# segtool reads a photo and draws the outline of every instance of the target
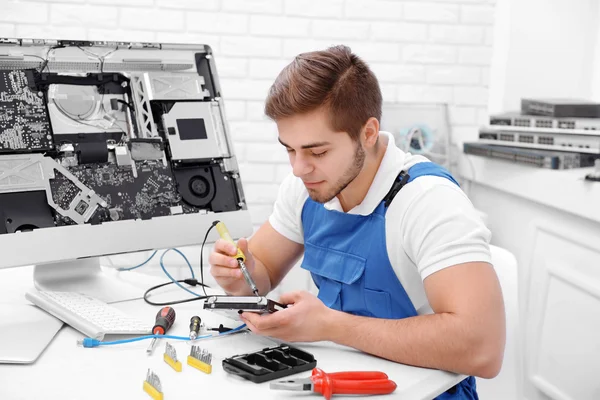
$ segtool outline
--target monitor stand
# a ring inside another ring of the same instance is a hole
[[[73,291],[91,296],[108,303],[113,303],[143,298],[144,290],[103,271],[100,265],[99,258],[89,258],[78,260],[49,264],[35,265],[33,274],[35,287],[39,290],[52,291]],[[36,361],[63,326],[63,322],[38,307],[26,304],[8,304],[4,306],[0,305],[0,364],[30,364]]]
[[[100,265],[100,257],[89,258],[34,266],[34,283],[36,288],[41,291],[61,291],[81,293],[98,299],[108,303],[114,303],[143,298],[144,290],[103,271]]]

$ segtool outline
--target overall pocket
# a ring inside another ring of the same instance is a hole
[[[306,241],[304,259],[301,267],[309,271],[313,276],[315,282],[319,288],[319,298],[328,307],[341,310],[343,306],[340,295],[343,289],[345,291],[351,290],[347,297],[353,302],[353,297],[363,298],[359,285],[355,285],[364,274],[366,261],[364,258],[332,249],[322,247]]]
[[[392,314],[391,300],[391,296],[388,292],[377,290],[370,289],[364,288],[364,296],[367,312],[369,313],[364,316],[368,316],[376,318],[391,319],[396,318]]]

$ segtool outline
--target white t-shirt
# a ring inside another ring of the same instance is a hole
[[[467,262],[491,262],[489,243],[491,235],[468,198],[458,186],[446,178],[433,176],[423,176],[412,181],[401,189],[394,198],[386,213],[386,246],[390,261],[399,279],[419,314],[431,313],[431,309],[424,290],[423,280],[428,276],[444,268]],[[368,215],[372,213],[390,189],[401,170],[406,170],[416,163],[430,161],[425,157],[404,152],[396,146],[392,135],[386,132],[380,132],[380,140],[388,143],[384,157],[363,202],[347,212],[351,214]],[[275,230],[287,238],[298,243],[303,243],[303,228],[301,218],[303,206],[308,197],[308,193],[301,179],[289,174],[282,183],[269,221]],[[323,205],[328,209],[342,211],[339,201],[336,197]]]

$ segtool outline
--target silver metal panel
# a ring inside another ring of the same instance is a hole
[[[196,74],[183,74],[177,75],[171,74],[149,73],[145,73],[143,78],[146,87],[149,100],[204,100],[210,97],[209,91],[204,88],[205,82],[204,77]]]
[[[167,133],[167,137],[171,150],[173,160],[193,160],[217,158],[229,156],[229,152],[222,151],[227,148],[221,144],[224,140],[225,135],[218,111],[218,103],[214,102],[181,102],[175,104],[168,113],[163,115],[163,120]],[[185,133],[180,130],[181,122],[189,119],[202,119],[206,132],[206,138],[198,139],[182,139],[182,134],[185,138]]]
[[[71,218],[75,223],[82,224],[86,222],[92,217],[98,206],[107,207],[106,202],[80,181],[64,167],[51,158],[38,154],[28,154],[26,155],[5,155],[0,158],[0,193],[19,192],[37,190],[44,190],[49,205],[62,215]],[[55,170],[58,171],[71,181],[80,191],[74,197],[68,209],[64,210],[54,201],[49,181],[55,177]]]
[[[112,62],[104,64],[104,71],[116,72],[127,71],[146,71],[150,70],[161,71],[182,71],[191,69],[195,66],[190,63],[174,63],[160,62],[155,63],[147,62],[126,62],[118,63]]]
[[[139,134],[141,138],[150,138],[158,136],[153,116],[151,110],[150,101],[147,94],[147,89],[143,77],[139,75],[133,75],[131,78],[131,86],[133,99],[135,107],[137,123],[140,128]]]

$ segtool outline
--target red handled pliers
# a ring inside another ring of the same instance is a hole
[[[327,373],[318,368],[313,368],[311,377],[302,379],[274,382],[270,384],[270,389],[305,391],[310,391],[322,394],[328,400],[330,399],[333,394],[388,394],[394,392],[397,386],[395,382],[389,379],[386,373],[374,371],[359,371]]]

